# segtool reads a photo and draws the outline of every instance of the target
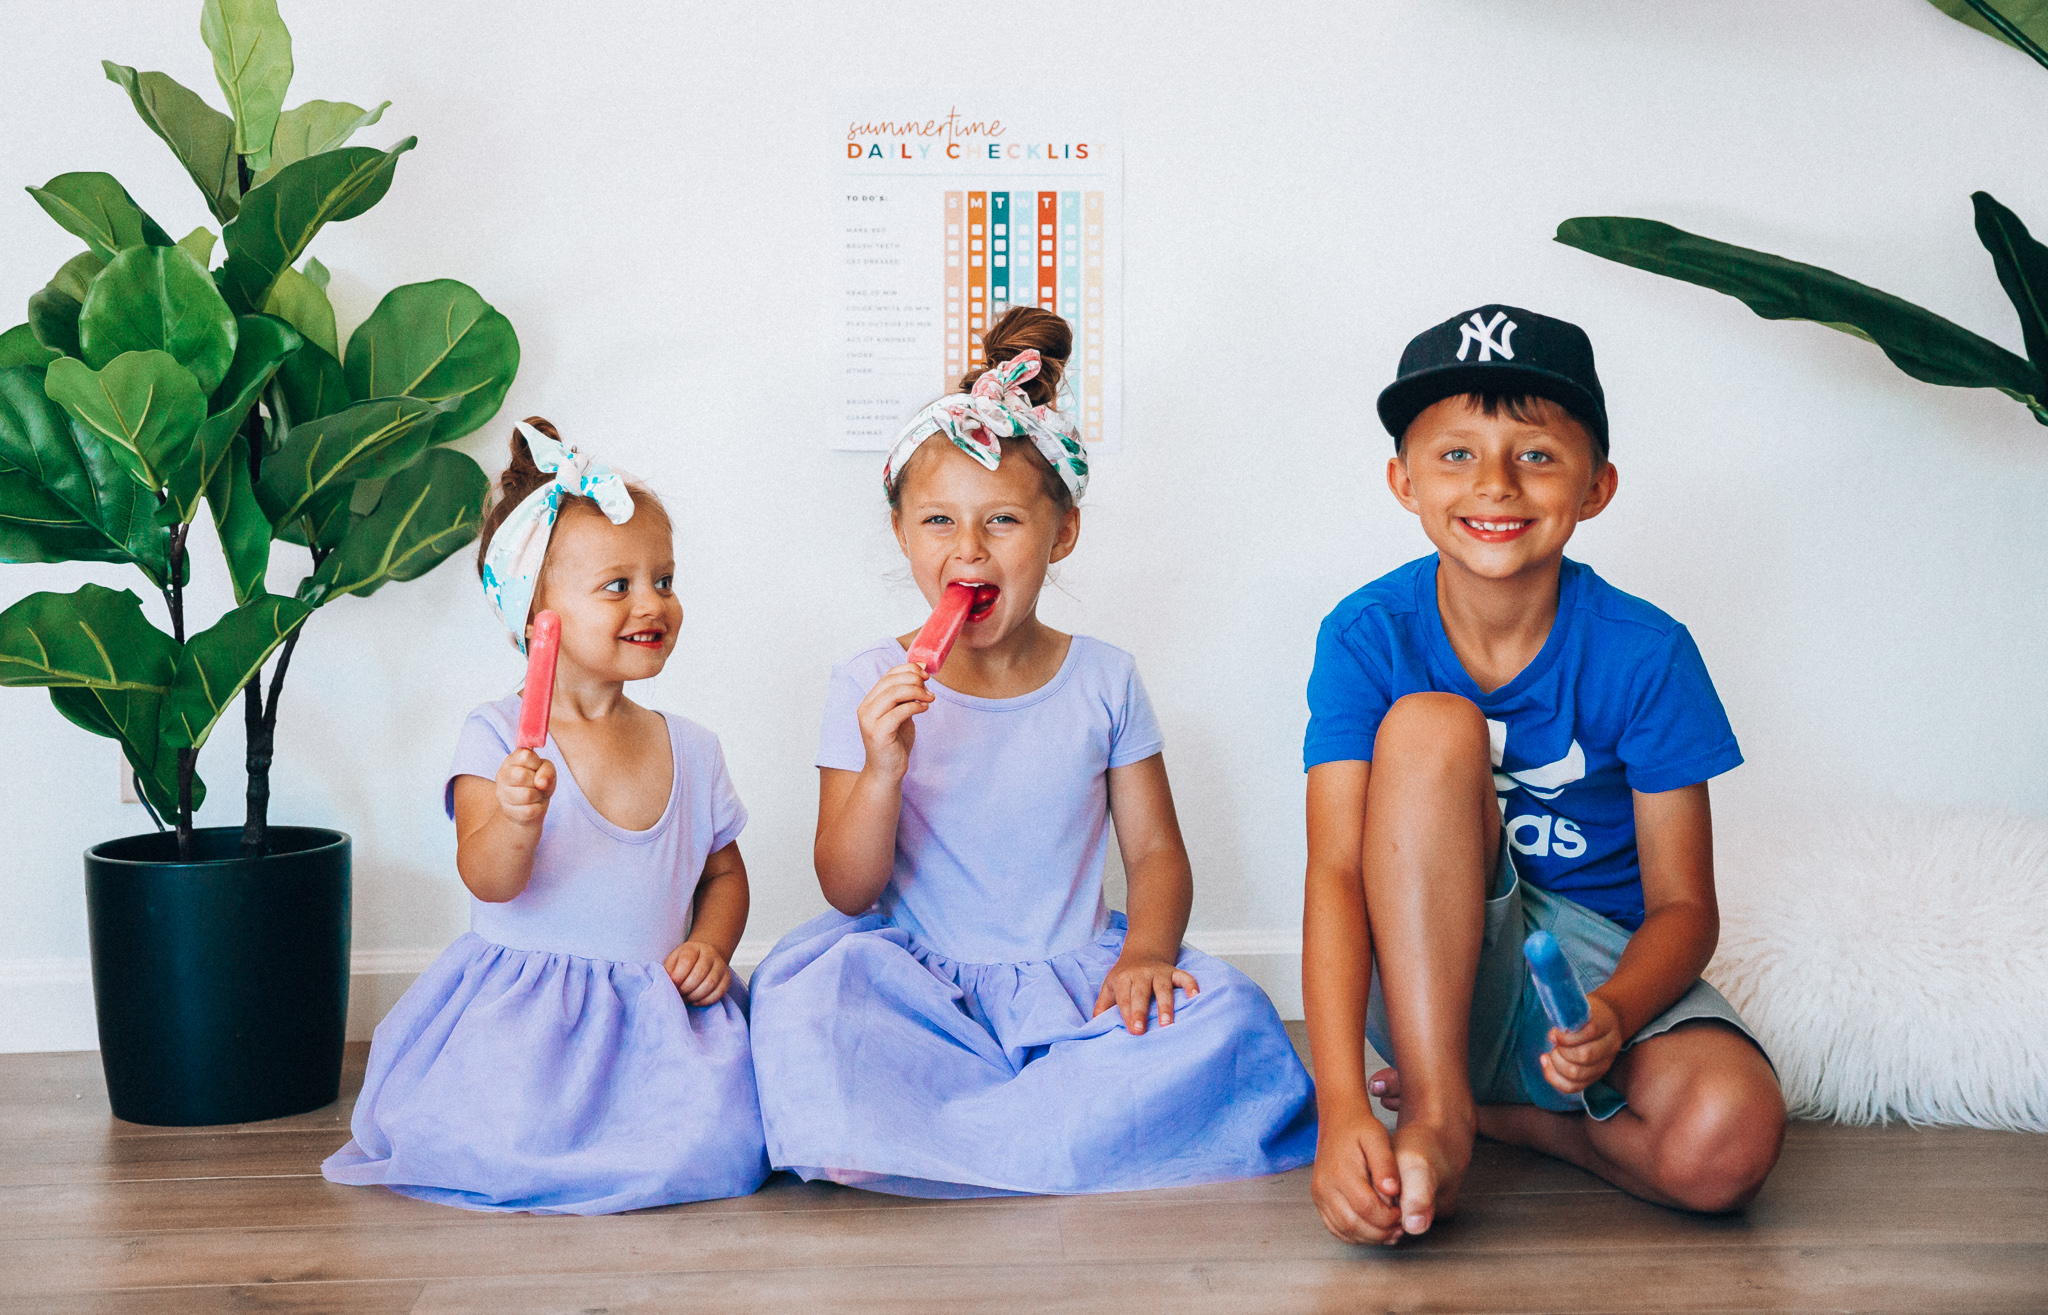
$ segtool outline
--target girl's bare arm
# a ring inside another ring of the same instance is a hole
[[[522,893],[531,879],[534,857],[557,776],[553,764],[529,749],[518,749],[504,760],[494,781],[468,774],[456,777],[453,797],[458,836],[457,868],[464,884],[480,900],[494,903],[510,901]]]

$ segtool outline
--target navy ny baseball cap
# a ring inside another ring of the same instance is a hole
[[[1508,305],[1490,304],[1456,316],[1416,336],[1403,351],[1396,380],[1379,395],[1377,412],[1398,446],[1410,424],[1429,406],[1450,396],[1481,392],[1534,395],[1554,401],[1589,429],[1602,455],[1608,449],[1608,427],[1603,391],[1595,370],[1593,352],[1587,333],[1573,324]]]

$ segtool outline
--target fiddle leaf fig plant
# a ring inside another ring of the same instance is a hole
[[[1989,253],[2002,288],[2018,312],[2026,357],[1912,303],[1823,268],[1693,234],[1652,219],[1608,216],[1570,218],[1558,226],[1556,241],[1607,259],[1734,296],[1763,318],[1809,320],[1874,343],[1901,370],[1917,380],[1945,386],[1994,388],[2026,406],[2038,422],[2048,425],[2048,248],[2032,237],[2019,217],[1985,191],[1972,194],[1977,236]],[[2048,68],[2048,0],[2005,0],[2003,11],[1988,0],[1930,0],[1943,12],[2005,41]]]
[[[36,592],[0,612],[0,685],[43,687],[66,720],[120,743],[153,816],[174,819],[181,857],[192,854],[193,814],[206,797],[196,760],[218,722],[241,700],[247,742],[244,853],[265,853],[270,770],[281,689],[294,650],[314,613],[335,599],[419,577],[474,539],[490,482],[475,461],[445,445],[477,430],[498,411],[519,366],[519,341],[509,321],[466,284],[444,279],[394,288],[344,344],[339,337],[326,268],[306,252],[325,225],[360,218],[386,195],[412,136],[384,149],[348,144],[388,109],[319,100],[284,107],[293,71],[291,38],[273,0],[203,0],[200,25],[228,112],[166,75],[106,62],[102,68],[193,181],[220,231],[201,226],[176,241],[109,173],[75,171],[27,189],[37,206],[84,245],[28,298],[24,322],[0,334],[0,561],[130,564],[166,604],[170,633],[151,623],[136,592],[88,584],[71,593]],[[202,515],[212,519],[236,607],[202,629],[185,604],[194,569],[189,533]],[[290,595],[269,592],[274,541],[306,547],[312,566]]]

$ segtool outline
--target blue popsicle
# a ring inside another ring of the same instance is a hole
[[[1550,932],[1539,930],[1530,934],[1524,944],[1524,951],[1540,1001],[1553,1026],[1565,1032],[1572,1032],[1585,1025],[1591,1015],[1587,999],[1560,944]]]

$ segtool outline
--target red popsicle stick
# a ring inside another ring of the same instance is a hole
[[[547,739],[557,658],[561,634],[560,618],[554,612],[543,610],[536,615],[529,645],[529,666],[522,699],[517,747],[523,749],[539,749]]]
[[[967,621],[969,614],[983,590],[994,592],[993,587],[956,581],[946,586],[939,603],[908,649],[908,660],[922,667],[927,676],[934,675],[941,669]]]

